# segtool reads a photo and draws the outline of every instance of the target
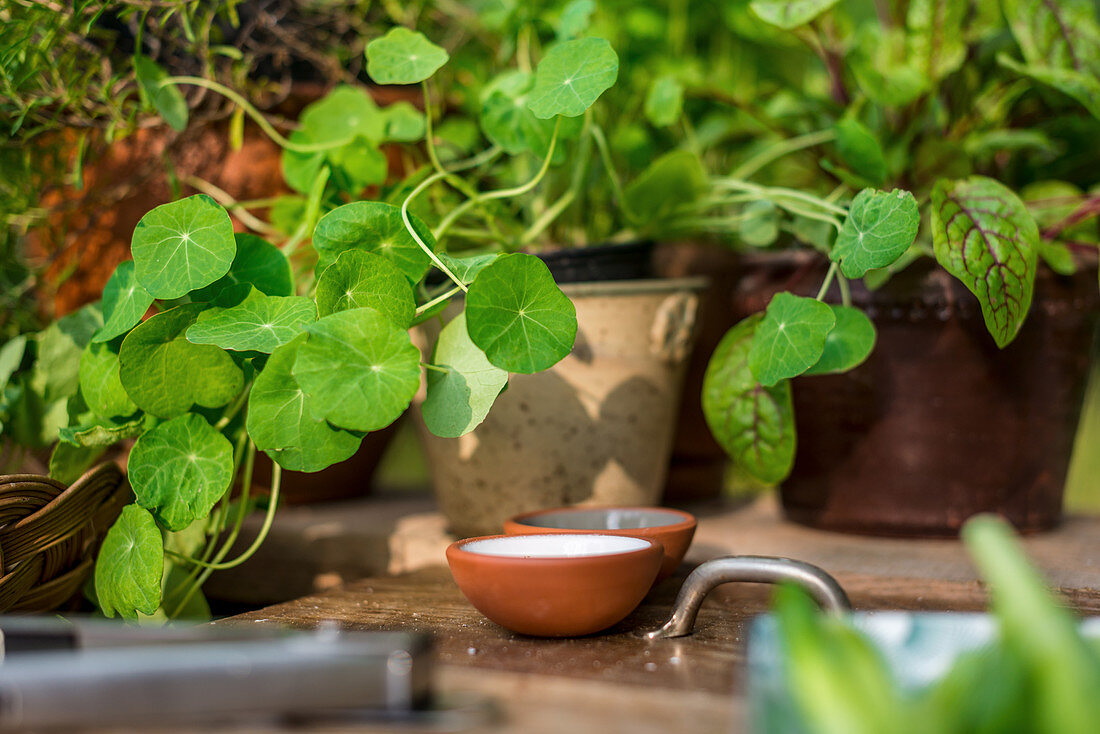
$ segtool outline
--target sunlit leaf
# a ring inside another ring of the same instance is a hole
[[[277,347],[290,341],[318,316],[313,299],[296,296],[267,296],[255,292],[253,296],[230,308],[215,309],[201,313],[196,322],[187,329],[186,339],[194,344],[212,344],[228,350],[270,353]]]
[[[848,278],[862,277],[868,270],[886,267],[904,253],[915,240],[919,226],[919,213],[915,198],[909,192],[896,189],[888,193],[865,188],[854,199],[830,255],[831,259],[840,263],[841,272]]]
[[[425,424],[434,435],[451,438],[461,436],[476,428],[486,417],[496,398],[507,385],[508,372],[491,364],[484,353],[471,341],[467,331],[465,314],[459,314],[443,328],[438,338],[431,363],[437,368],[427,370],[427,397],[421,408]]]
[[[756,327],[752,345],[748,356],[749,366],[756,380],[766,387],[773,386],[782,380],[802,374],[820,360],[823,354],[826,338],[835,325],[835,316],[830,306],[814,299],[797,296],[786,292],[780,292],[773,297],[763,318]]]
[[[109,618],[117,615],[134,620],[139,612],[152,615],[160,604],[163,566],[163,549],[160,531],[150,513],[136,504],[123,507],[120,517],[108,531],[100,548],[94,571],[95,591],[100,610]]]
[[[225,493],[233,476],[233,448],[227,438],[198,414],[188,413],[159,424],[140,436],[130,453],[127,466],[129,478],[139,505],[151,511],[159,524],[169,530],[181,530],[196,520],[207,516],[214,505]]]
[[[341,254],[336,261],[323,272],[317,284],[316,297],[318,313],[321,317],[340,311],[363,307],[373,308],[389,318],[396,326],[408,327],[413,319],[416,307],[414,294],[409,281],[393,261],[380,255],[358,250],[350,250]]]
[[[314,472],[345,460],[354,454],[362,441],[358,435],[332,426],[306,403],[308,399],[291,372],[300,347],[308,337],[304,334],[275,350],[255,382],[250,392],[246,425],[249,435],[258,447],[286,470]]]
[[[214,408],[224,405],[240,393],[243,385],[243,374],[228,353],[215,346],[193,344],[185,339],[185,333],[206,306],[199,304],[187,304],[155,315],[130,332],[122,343],[120,354],[120,377],[127,394],[141,409],[160,417],[172,417],[185,412],[195,405]]]
[[[210,197],[200,194],[157,207],[144,215],[134,231],[131,248],[134,259],[136,280],[155,298],[172,299],[181,297],[193,290],[208,285],[227,273],[234,258],[236,248],[232,223],[227,212]]]
[[[480,272],[469,289],[466,304],[466,324],[470,338],[486,355],[492,364],[509,372],[534,373],[548,368],[566,356],[573,347],[577,329],[576,314],[573,304],[557,286],[546,265],[534,256],[517,253],[502,256]]]
[[[370,431],[381,429],[396,420],[408,406],[420,383],[420,351],[412,345],[406,330],[397,326],[381,313],[371,308],[358,308],[331,314],[308,326],[309,338],[299,349],[292,373],[318,415],[335,425],[349,430]]]

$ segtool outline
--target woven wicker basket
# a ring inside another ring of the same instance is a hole
[[[122,471],[114,463],[105,463],[89,471],[68,487],[49,477],[34,475],[0,475],[0,569],[0,611],[41,612],[57,609],[76,597],[93,566],[95,553],[105,534],[130,499],[130,491]]]

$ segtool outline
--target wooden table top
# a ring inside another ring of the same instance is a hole
[[[834,574],[849,592],[856,609],[980,610],[986,597],[958,541],[920,541],[853,537],[813,531],[780,520],[773,502],[766,500],[732,511],[701,511],[700,527],[688,561],[675,576],[660,584],[632,616],[606,633],[578,639],[537,639],[515,635],[486,620],[467,603],[443,566],[430,564],[403,575],[367,578],[328,591],[225,620],[223,624],[278,624],[305,629],[330,620],[356,630],[405,630],[431,633],[436,641],[437,689],[446,692],[464,691],[494,697],[502,715],[494,731],[516,732],[561,731],[745,731],[744,671],[745,641],[751,619],[768,608],[770,590],[758,585],[730,584],[716,589],[704,603],[693,636],[672,640],[644,641],[632,633],[658,625],[668,615],[673,597],[693,562],[731,553],[784,555],[814,562]],[[1100,519],[1072,519],[1056,532],[1027,539],[1028,551],[1070,603],[1084,613],[1100,614]]]

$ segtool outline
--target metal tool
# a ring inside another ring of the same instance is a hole
[[[0,729],[63,728],[161,723],[170,724],[200,720],[233,720],[258,717],[280,720],[345,718],[393,720],[431,711],[431,645],[428,636],[393,632],[350,632],[331,628],[305,632],[265,629],[199,627],[147,629],[93,621],[70,622],[42,619],[0,619],[5,655],[0,668]]]
[[[639,633],[643,637],[651,640],[685,636],[691,634],[701,605],[708,593],[721,584],[732,582],[781,583],[793,583],[803,588],[827,611],[839,613],[851,610],[851,604],[843,589],[835,579],[821,568],[805,562],[786,558],[758,556],[731,556],[704,562],[687,577],[676,598],[670,618],[659,628]]]

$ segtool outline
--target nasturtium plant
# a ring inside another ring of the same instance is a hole
[[[107,343],[93,341],[86,348],[81,356],[79,378],[81,395],[89,409],[98,417],[106,419],[129,416],[137,411],[137,407],[126,392],[121,383],[118,350]]]
[[[895,190],[888,193],[864,188],[854,199],[847,217],[837,237],[836,243],[830,253],[831,258],[840,263],[842,275],[849,278],[863,277],[868,270],[882,268],[896,261],[915,240],[919,225],[919,213],[915,198],[907,191]]]
[[[775,483],[784,480],[793,466],[796,441],[791,388],[791,378],[843,373],[858,367],[869,357],[876,339],[875,325],[863,311],[848,304],[847,276],[861,277],[873,267],[884,268],[899,260],[911,247],[917,234],[919,218],[916,202],[910,192],[863,190],[845,208],[803,193],[759,187],[736,181],[725,181],[724,186],[768,198],[754,199],[745,207],[747,214],[761,208],[761,202],[804,217],[808,213],[819,218],[842,215],[843,221],[830,220],[838,236],[826,252],[832,263],[816,299],[784,291],[774,294],[765,312],[751,315],[729,330],[712,355],[704,378],[703,411],[712,433],[737,465],[762,482]],[[823,302],[832,280],[841,279],[843,305]]]
[[[876,330],[870,318],[860,309],[849,306],[831,304],[835,322],[834,326],[828,333],[820,359],[803,374],[808,375],[843,373],[855,368],[865,361],[873,349],[876,338]]]
[[[195,594],[212,571],[245,562],[265,534],[278,503],[283,471],[317,472],[352,456],[368,433],[387,427],[407,410],[426,381],[422,411],[427,429],[443,437],[461,437],[483,422],[513,374],[547,370],[571,352],[577,332],[576,311],[539,257],[515,250],[541,234],[586,185],[583,167],[567,175],[572,191],[533,217],[512,215],[517,205],[547,182],[549,171],[569,161],[586,163],[595,145],[607,145],[588,110],[618,78],[618,56],[605,39],[582,37],[583,21],[593,10],[577,6],[569,34],[479,89],[463,90],[481,126],[461,116],[439,122],[430,92],[450,54],[416,31],[397,27],[367,45],[367,71],[377,84],[423,84],[424,113],[406,102],[380,108],[363,88],[344,84],[307,107],[288,139],[268,131],[283,148],[283,176],[296,193],[268,203],[270,228],[238,203],[232,210],[253,231],[286,236],[279,244],[250,233],[235,233],[228,211],[205,194],[161,205],[143,218],[132,241],[133,262],[120,265],[104,293],[105,319],[91,318],[61,391],[82,398],[70,419],[67,402],[57,403],[65,449],[55,453],[58,472],[70,473],[117,440],[135,439],[128,466],[136,501],[112,530],[96,575],[96,590],[107,613],[173,618],[202,606]],[[274,462],[263,532],[255,544],[235,558],[225,559],[250,506],[257,451]],[[416,143],[399,151],[404,179],[394,181],[381,146],[396,141]],[[637,197],[660,196],[660,177],[651,177]],[[666,82],[660,103],[676,102],[683,90]],[[194,534],[196,542],[178,542],[181,533]],[[425,324],[415,344],[409,331]],[[528,231],[513,236],[517,221]]]
[[[248,233],[236,233],[235,238],[236,252],[228,272],[220,279],[193,292],[190,297],[196,301],[211,301],[230,286],[245,284],[252,286],[262,293],[271,296],[294,296],[293,275],[289,261],[278,248],[259,237]],[[110,323],[107,307],[107,295],[105,291],[104,302],[105,315]],[[152,302],[151,296],[145,310]]]
[[[250,393],[246,431],[257,447],[286,469],[297,471],[314,472],[351,457],[359,447],[362,439],[361,434],[338,428],[327,422],[310,403],[310,399],[298,384],[292,372],[300,347],[308,337],[303,333],[289,343],[276,349],[257,378]]]

